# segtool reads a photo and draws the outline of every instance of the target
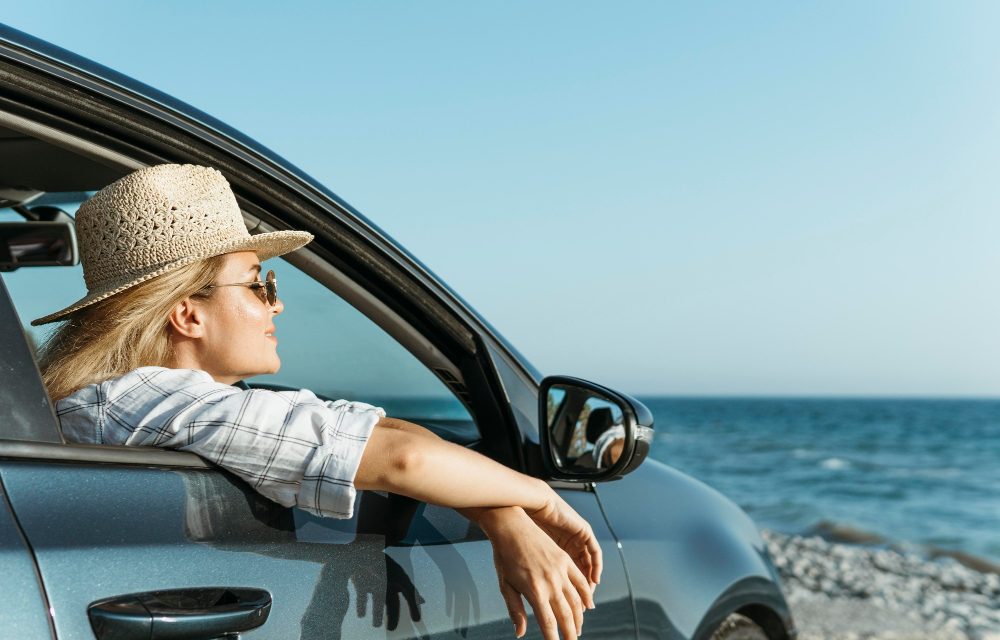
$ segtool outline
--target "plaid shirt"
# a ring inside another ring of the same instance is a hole
[[[385,410],[360,402],[319,400],[311,391],[242,390],[216,381],[205,371],[144,366],[120,377],[85,387],[57,402],[56,409],[65,439],[78,443],[160,447],[195,453],[244,479],[259,493],[284,506],[296,505],[316,515],[340,518],[351,518],[356,491],[352,484],[369,436]]]

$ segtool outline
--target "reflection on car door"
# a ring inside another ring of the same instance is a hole
[[[440,510],[429,511],[403,499],[362,492],[353,520],[324,520],[268,502],[222,471],[191,468],[151,468],[145,465],[68,463],[5,460],[0,469],[16,512],[34,549],[55,616],[59,638],[92,638],[86,613],[89,603],[110,597],[166,589],[202,587],[251,587],[270,591],[274,602],[266,625],[244,635],[262,638],[343,638],[435,636],[476,625],[507,630],[506,612],[493,583],[481,579],[493,573],[487,543],[459,517]]]
[[[297,509],[285,509],[255,494],[236,478],[214,469],[151,467],[146,464],[79,462],[7,459],[0,462],[0,472],[22,526],[35,551],[60,638],[92,638],[86,611],[92,602],[117,596],[167,589],[206,587],[250,587],[270,591],[274,602],[266,625],[244,635],[249,638],[487,637],[509,638],[512,630],[496,582],[489,542],[454,511],[420,504],[398,496],[360,492],[353,520],[319,519]],[[597,526],[610,561],[598,596],[599,608],[586,616],[587,637],[618,638],[632,636],[631,607],[607,529]],[[567,496],[582,511],[581,499],[591,503],[593,495],[574,491]],[[114,452],[124,458],[133,451]]]
[[[4,597],[4,605],[0,611],[0,628],[7,637],[30,638],[45,638],[52,637],[47,620],[47,608],[37,576],[30,552],[21,534],[9,508],[2,486],[0,486],[0,575],[2,580]]]

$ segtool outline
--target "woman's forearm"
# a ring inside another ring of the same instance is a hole
[[[544,508],[552,498],[553,492],[544,482],[517,472],[471,450],[446,442],[422,428],[400,420],[384,419],[375,428],[365,449],[354,483],[358,489],[389,491],[441,506],[456,508],[519,506],[531,511]]]
[[[476,507],[457,508],[456,510],[467,519],[475,523],[489,536],[494,529],[508,520],[519,511],[523,513],[520,507]],[[387,417],[379,421],[379,426],[389,428],[436,440],[440,440],[439,436],[426,428],[404,420]]]

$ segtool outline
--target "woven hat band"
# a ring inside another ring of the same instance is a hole
[[[200,230],[184,235],[163,234],[163,242],[158,246],[118,242],[113,253],[104,251],[93,257],[85,248],[81,251],[84,268],[84,278],[89,291],[102,290],[118,286],[119,281],[131,275],[147,273],[151,268],[162,266],[190,256],[215,255],[214,249],[227,247],[236,239],[244,240],[252,237],[243,225],[241,217],[239,227],[235,229],[220,229]]]

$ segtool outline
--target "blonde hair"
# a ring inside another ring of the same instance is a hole
[[[119,376],[142,366],[166,366],[173,356],[167,323],[170,311],[186,297],[205,295],[201,290],[211,283],[221,269],[224,256],[216,256],[177,268],[105,299],[77,312],[51,335],[40,351],[40,366],[44,383],[53,402],[60,400],[85,386]]]

